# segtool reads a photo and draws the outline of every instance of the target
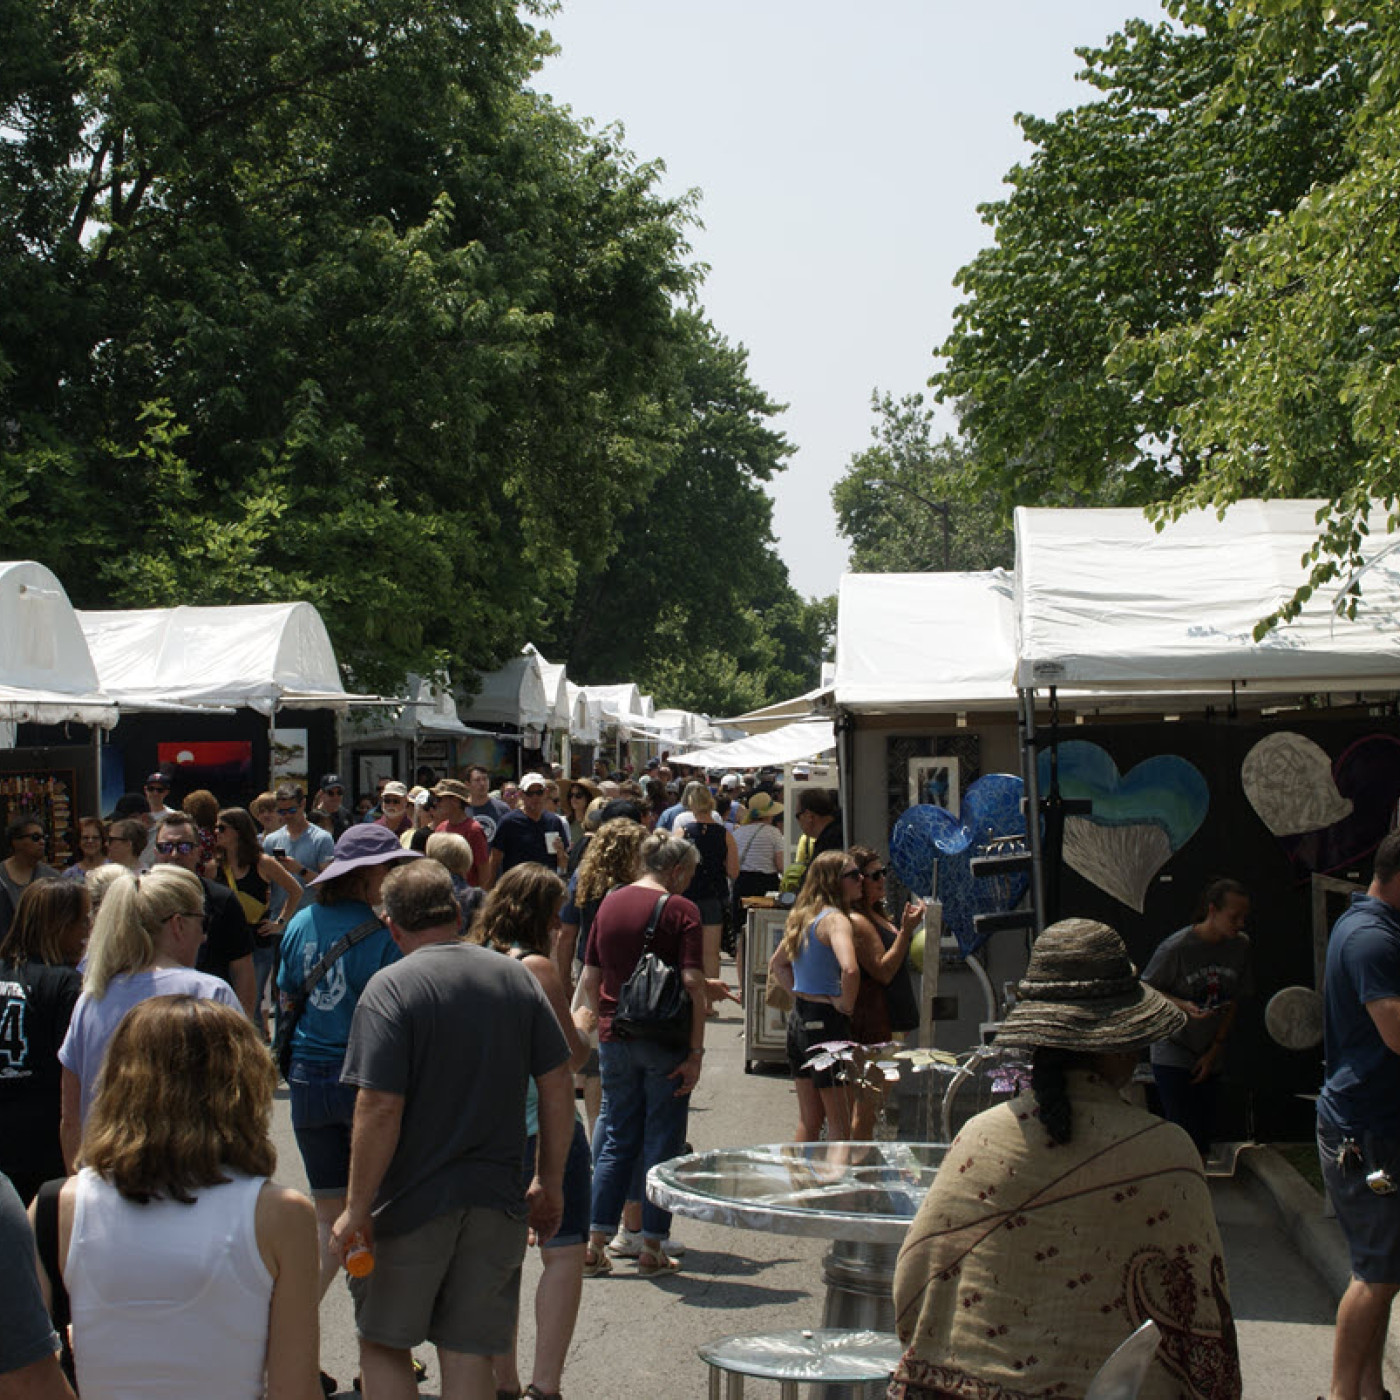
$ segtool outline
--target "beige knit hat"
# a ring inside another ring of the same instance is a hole
[[[1036,940],[1025,976],[1017,987],[1017,1002],[995,1037],[997,1046],[1016,1048],[1052,1047],[1090,1052],[1132,1052],[1171,1035],[1187,1022],[1185,1013],[1140,980],[1120,936],[1108,925],[1082,918],[1070,918],[1048,927]]]

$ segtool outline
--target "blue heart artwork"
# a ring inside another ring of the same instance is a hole
[[[907,809],[895,823],[890,840],[891,859],[902,881],[915,894],[927,899],[933,892],[935,865],[937,870],[937,893],[943,905],[943,928],[954,936],[965,956],[979,949],[986,937],[974,930],[974,915],[1012,909],[1023,899],[1028,883],[1026,875],[975,880],[970,870],[970,858],[985,853],[992,838],[1026,834],[1022,808],[1023,782],[1018,776],[992,773],[971,784],[962,797],[960,819],[939,806],[919,805]]]
[[[1210,794],[1205,778],[1193,764],[1176,755],[1158,755],[1140,762],[1123,776],[1111,755],[1099,745],[1084,741],[1068,741],[1058,745],[1059,786],[1062,797],[1092,801],[1092,814],[1066,819],[1063,859],[1079,874],[1123,904],[1141,913],[1152,878],[1201,826],[1209,810]],[[1042,796],[1047,795],[1050,777],[1050,754],[1043,751],[1039,758],[1038,773]]]

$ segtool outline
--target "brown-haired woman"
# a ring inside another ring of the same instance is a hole
[[[87,874],[107,863],[107,824],[97,817],[83,817],[77,822],[79,851],[77,859],[62,871],[64,878],[72,880],[83,880]]]
[[[85,1400],[218,1394],[312,1400],[322,1395],[318,1379],[317,1248],[314,1211],[304,1195],[268,1180],[277,1159],[269,1134],[276,1071],[256,1034],[240,1011],[193,996],[151,998],[132,1009],[116,1030],[83,1142],[81,1172],[65,1184],[59,1198],[59,1257],[70,1300],[78,1383]]]
[[[35,879],[58,878],[61,872],[44,862],[47,840],[43,824],[35,818],[21,816],[8,823],[5,834],[9,853],[0,863],[0,938],[7,931],[24,889]]]
[[[898,928],[889,917],[884,901],[887,869],[876,850],[857,844],[846,852],[861,874],[859,893],[852,902],[850,912],[853,940],[860,973],[860,984],[852,1017],[852,1039],[865,1046],[888,1043],[892,1035],[885,988],[904,964],[914,933],[925,915],[925,906],[920,902],[907,902]],[[872,1139],[884,1095],[880,1088],[865,1087],[857,1092],[852,1115],[852,1139],[865,1141]]]
[[[786,922],[784,936],[770,962],[770,972],[796,999],[788,1020],[787,1053],[796,1088],[800,1118],[796,1141],[818,1141],[824,1120],[831,1140],[849,1139],[852,1129],[850,1094],[831,1068],[816,1070],[805,1067],[815,1046],[826,1042],[851,1040],[851,1016],[860,982],[849,914],[861,880],[859,866],[842,851],[828,851],[817,856],[808,868],[804,884]]]
[[[217,797],[210,790],[197,789],[190,792],[181,803],[182,809],[195,824],[201,845],[202,858],[201,873],[212,877],[212,868],[216,858],[215,828],[220,810]]]
[[[228,808],[218,811],[214,827],[220,881],[235,892],[250,927],[254,930],[253,968],[256,988],[255,997],[260,1028],[266,1039],[268,1025],[264,997],[267,984],[277,962],[278,947],[287,924],[296,911],[303,896],[302,886],[275,857],[262,853],[253,817],[242,808]],[[274,884],[283,891],[284,897],[277,919],[270,918],[271,889]]]
[[[564,1176],[564,1213],[559,1229],[541,1249],[543,1271],[535,1293],[536,1342],[532,1381],[524,1393],[531,1400],[557,1400],[565,1358],[572,1337],[581,1298],[585,1249],[591,1203],[591,1164],[588,1141],[582,1122],[576,1119]],[[553,958],[553,940],[559,929],[559,907],[565,893],[564,881],[545,867],[529,861],[504,873],[489,894],[471,936],[473,940],[520,959],[538,980],[553,1009],[570,1047],[570,1068],[576,1070],[589,1055],[589,1043],[581,1036]],[[527,1096],[527,1142],[523,1170],[526,1186],[534,1178],[538,1123],[538,1096],[532,1079]],[[515,1351],[493,1357],[497,1394],[521,1395]]]
[[[81,977],[76,968],[88,935],[89,904],[85,885],[73,881],[48,879],[32,881],[21,896],[12,925],[0,945],[0,1061],[6,1068],[0,1079],[0,1170],[9,1176],[26,1205],[44,1181],[65,1175],[59,1115],[61,1070],[57,1056],[81,990]]]

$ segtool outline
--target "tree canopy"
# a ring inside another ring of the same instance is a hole
[[[850,568],[858,572],[920,572],[938,570],[982,570],[1014,564],[1014,539],[1000,517],[997,499],[969,483],[969,456],[963,445],[949,435],[935,442],[932,412],[918,393],[896,398],[877,391],[871,398],[877,421],[871,430],[873,445],[853,456],[844,475],[831,490],[839,533],[851,543]]]
[[[39,558],[57,571],[80,607],[307,598],[323,612],[339,655],[361,685],[395,687],[409,669],[469,679],[536,637],[580,635],[601,658],[613,643],[585,610],[598,582],[648,553],[636,511],[648,499],[670,510],[699,462],[748,488],[780,469],[786,448],[763,420],[777,410],[747,379],[745,363],[692,310],[699,278],[685,238],[694,200],[661,195],[658,166],[633,158],[614,129],[588,129],[529,87],[549,40],[506,0],[273,0],[258,8],[197,0],[175,7],[76,0],[15,0],[0,20],[0,554]],[[760,557],[743,566],[769,579],[754,606],[794,603],[764,517],[746,536]],[[710,626],[708,600],[679,598],[681,630]],[[754,645],[773,640],[759,617]],[[661,606],[641,635],[657,636]]]
[[[1352,120],[1366,96],[1374,64],[1345,25],[1316,23],[1308,50],[1280,40],[1281,19],[1261,18],[1250,4],[1183,0],[1161,24],[1132,21],[1100,47],[1079,50],[1099,99],[1047,120],[1022,115],[1018,120],[1035,153],[1008,174],[1009,197],[981,209],[996,241],[957,275],[966,295],[932,381],[940,396],[953,401],[972,450],[971,473],[1008,507],[1018,503],[1142,504],[1174,497],[1200,480],[1214,447],[1193,423],[1205,383],[1197,373],[1159,373],[1151,355],[1120,353],[1128,345],[1172,341],[1231,299],[1238,250],[1293,216],[1315,187],[1343,179],[1355,164]],[[1313,9],[1302,0],[1271,0],[1267,10]]]

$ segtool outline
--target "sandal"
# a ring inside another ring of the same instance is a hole
[[[585,1253],[582,1271],[584,1278],[610,1275],[612,1271],[612,1261],[603,1249],[595,1249],[590,1245],[585,1247]]]
[[[682,1266],[679,1260],[662,1252],[643,1248],[637,1258],[637,1272],[643,1276],[651,1277],[679,1272]]]
[[[524,1393],[522,1400],[563,1400],[559,1392],[549,1393],[543,1392],[531,1382]]]

